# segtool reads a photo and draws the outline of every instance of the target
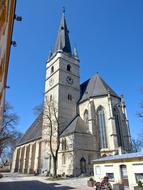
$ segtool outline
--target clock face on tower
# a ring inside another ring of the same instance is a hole
[[[66,80],[68,84],[72,85],[73,83],[73,79],[69,76],[67,76]]]

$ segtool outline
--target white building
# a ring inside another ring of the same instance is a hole
[[[112,184],[117,183],[124,184],[124,186],[129,187],[130,190],[134,190],[134,186],[137,186],[137,182],[140,181],[143,183],[143,153],[128,153],[130,154],[126,154],[110,156],[94,160],[93,162],[94,166],[94,177],[96,181],[100,181],[105,177],[103,176],[108,176]]]
[[[58,174],[62,174],[78,176],[82,173],[88,174],[92,173],[93,168],[92,167],[91,160],[103,156],[118,154],[119,148],[127,152],[131,151],[130,133],[129,129],[125,103],[123,97],[119,97],[105,81],[97,74],[80,85],[80,62],[76,50],[72,51],[68,29],[66,23],[65,17],[63,12],[58,32],[56,43],[54,50],[50,55],[46,67],[46,71],[45,90],[44,101],[48,100],[49,101],[54,100],[57,104],[58,117],[60,124],[60,139],[61,143],[58,155]],[[32,173],[37,170],[41,172],[46,171],[52,174],[52,160],[49,145],[49,132],[48,134],[49,126],[46,118],[41,114],[26,132],[25,134],[15,149],[12,171],[16,171],[28,173]],[[44,114],[47,107],[45,102],[44,111]]]

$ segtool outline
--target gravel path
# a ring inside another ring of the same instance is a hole
[[[87,182],[88,178],[75,178],[62,180],[52,181],[47,180],[47,178],[42,176],[37,176],[18,174],[12,174],[8,173],[10,174],[4,174],[4,177],[0,179],[0,190],[52,190],[56,189],[59,190],[71,190],[69,189],[78,190],[93,190],[96,188],[87,187]]]

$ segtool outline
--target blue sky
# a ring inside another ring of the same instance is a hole
[[[17,22],[15,20],[13,39],[18,43],[16,48],[12,47],[11,50],[10,62],[7,85],[11,87],[7,91],[6,98],[13,106],[15,110],[20,117],[20,121],[18,127],[19,130],[24,131],[30,126],[35,117],[33,113],[33,107],[39,104],[43,101],[46,62],[50,49],[54,47],[56,37],[61,15],[62,7],[65,6],[66,11],[66,15],[72,47],[76,46],[77,47],[80,59],[80,63],[81,83],[98,72],[102,77],[119,95],[124,94],[127,106],[128,115],[130,123],[131,132],[133,136],[139,133],[142,129],[142,122],[137,118],[136,113],[139,109],[139,103],[143,97],[140,93],[140,90],[143,85],[143,4],[143,0],[71,0],[43,0],[39,1],[31,0],[18,0],[17,3],[16,14],[23,16],[23,22]]]

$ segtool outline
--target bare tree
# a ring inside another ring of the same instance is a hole
[[[143,146],[143,141],[139,138],[138,137],[133,139],[132,140],[132,152],[140,152],[142,150]]]
[[[18,133],[15,128],[15,126],[18,122],[18,118],[19,119],[16,113],[13,112],[13,108],[7,101],[5,104],[4,112],[3,121],[1,121],[2,125],[0,129],[0,155],[2,154],[5,149],[5,147],[9,145],[10,144],[12,144],[12,142],[16,141],[17,136],[16,134]]]
[[[14,130],[12,136],[11,134],[11,138],[7,139],[9,140],[7,141],[3,144],[3,150],[0,156],[0,162],[4,164],[5,162],[12,159],[13,153],[15,149],[16,145],[19,141],[22,136],[22,133],[20,132],[16,132],[18,131]]]
[[[140,110],[141,111],[137,112],[137,116],[142,119],[143,119],[143,101],[141,101],[139,105],[140,109]],[[143,87],[141,90],[141,94],[143,95]]]
[[[44,115],[46,123],[45,126],[48,128],[47,135],[49,138],[48,140],[51,154],[53,162],[53,177],[57,177],[57,167],[58,153],[60,145],[60,120],[58,115],[58,111],[56,102],[53,100],[49,101],[46,97],[45,104]]]
[[[142,119],[143,119],[143,102],[140,102],[140,110],[137,114],[138,117]]]
[[[38,116],[39,115],[43,112],[43,104],[40,104],[36,106],[33,108],[34,115]]]
[[[140,152],[143,148],[143,133],[141,130],[141,132],[136,138],[132,139],[132,148],[134,152]],[[143,119],[143,101],[141,101],[139,105],[140,109],[140,110],[141,111],[137,112],[137,116],[141,119]],[[143,88],[140,90],[142,95],[143,95]]]

